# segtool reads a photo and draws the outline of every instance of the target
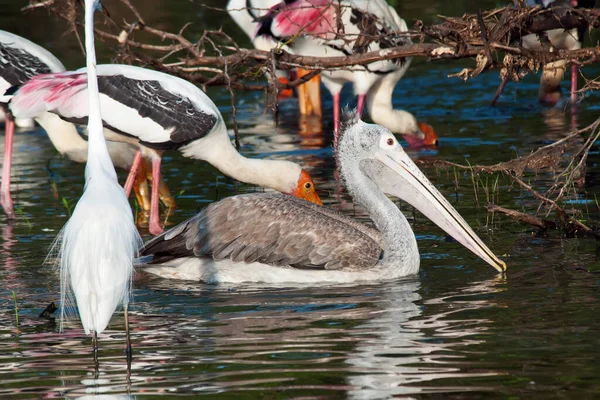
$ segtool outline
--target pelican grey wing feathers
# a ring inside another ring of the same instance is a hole
[[[230,259],[235,262],[256,262],[285,267],[324,269],[360,269],[372,267],[378,262],[382,249],[370,228],[364,227],[357,228],[357,223],[342,215],[292,196],[268,193],[233,196],[208,206],[195,216],[147,243],[141,250],[140,255],[153,255],[152,263],[163,263],[175,258],[195,256],[211,256],[217,260]]]

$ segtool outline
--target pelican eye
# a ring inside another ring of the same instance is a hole
[[[310,189],[312,185],[310,184],[312,183],[308,182],[306,184],[305,182],[305,186],[304,184],[305,189]]]
[[[387,140],[387,144],[390,146],[394,145],[394,139],[392,138],[388,138]]]

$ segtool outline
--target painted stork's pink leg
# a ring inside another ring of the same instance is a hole
[[[10,192],[12,157],[14,129],[14,119],[7,112],[5,123],[5,142],[3,163],[2,172],[2,180],[0,183],[0,202],[9,220],[15,219],[12,200]]]
[[[142,158],[141,150],[137,150],[134,157],[126,182],[124,186],[124,190],[127,198],[129,198],[132,189],[139,171]]]
[[[578,65],[575,63],[572,64],[571,81],[571,93],[570,97],[571,109],[571,126],[573,130],[577,130],[577,93],[576,93],[578,86],[577,87],[578,79]]]
[[[578,83],[578,65],[575,63],[572,64],[571,83],[571,102],[572,104],[576,104],[577,100],[577,94],[576,94]]]
[[[339,133],[340,121],[340,93],[335,93],[337,94],[333,94],[333,98],[334,124],[334,148],[337,149],[337,142]]]
[[[365,103],[366,95],[359,95],[358,98],[357,111],[359,118],[362,117]]]
[[[152,181],[151,204],[150,215],[149,230],[152,235],[157,235],[163,232],[164,230],[160,224],[159,215],[159,190],[161,158],[159,157],[154,157],[152,161]]]

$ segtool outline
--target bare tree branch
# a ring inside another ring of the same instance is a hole
[[[520,44],[520,38],[528,34],[540,34],[549,29],[565,29],[600,26],[600,9],[572,9],[560,15],[555,9],[528,8],[519,6],[502,8],[475,14],[466,14],[461,17],[441,17],[442,23],[426,26],[420,21],[416,21],[415,30],[408,32],[392,32],[391,35],[409,35],[421,41],[410,46],[404,46],[341,57],[313,57],[290,54],[282,50],[270,52],[253,49],[241,49],[231,40],[225,40],[222,32],[202,32],[202,38],[196,42],[187,39],[185,32],[189,29],[187,23],[176,33],[168,32],[147,25],[142,15],[129,0],[120,0],[130,11],[136,22],[124,22],[120,28],[95,28],[99,38],[119,43],[121,61],[138,62],[171,73],[177,73],[198,84],[211,85],[226,85],[241,89],[279,90],[296,86],[302,82],[294,81],[284,86],[270,89],[262,85],[250,85],[240,82],[258,80],[273,64],[280,69],[290,69],[298,67],[314,70],[352,68],[378,61],[410,57],[425,57],[431,60],[471,58],[475,57],[477,66],[449,76],[458,76],[465,79],[474,77],[490,68],[501,67],[502,80],[520,80],[527,72],[535,71],[543,64],[561,59],[574,60],[581,65],[592,63],[600,59],[600,47],[568,51],[548,48],[541,51],[534,51],[523,48]],[[83,25],[73,10],[75,0],[34,0],[24,10],[47,8],[59,16],[68,20],[72,27]],[[364,35],[367,42],[382,38]],[[210,48],[205,47],[209,38],[214,38]],[[167,44],[159,44],[151,38],[157,39]],[[434,43],[423,43],[427,38]],[[343,32],[337,32],[338,36],[343,37]],[[593,88],[597,86],[592,84],[586,87]],[[331,3],[340,7],[338,2]]]

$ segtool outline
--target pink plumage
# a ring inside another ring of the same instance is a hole
[[[25,117],[34,117],[46,111],[64,108],[64,106],[72,101],[77,101],[78,95],[87,89],[87,79],[86,74],[69,72],[38,75],[24,84],[19,89],[19,96],[15,96],[11,102],[11,109],[14,114]]]
[[[388,49],[413,44],[406,23],[385,0],[288,0],[272,8],[265,16],[259,19],[259,25],[256,34],[270,40],[278,41],[283,44],[297,55],[317,57],[343,57]],[[339,132],[340,93],[345,82],[352,82],[358,99],[357,108],[360,116],[367,107],[373,121],[388,128],[395,133],[415,137],[415,143],[422,143],[425,137],[415,117],[406,111],[394,109],[392,102],[393,90],[408,68],[411,58],[378,60],[365,65],[357,65],[352,68],[344,69],[325,70],[320,73],[323,84],[333,96],[334,108],[333,122],[335,138]],[[431,140],[438,138],[433,133]]]
[[[336,26],[336,8],[331,0],[299,0],[288,4],[283,3],[272,8],[269,14],[273,19],[272,32],[279,37],[288,37],[296,35],[300,32],[311,35],[315,35],[326,39],[337,31]]]

